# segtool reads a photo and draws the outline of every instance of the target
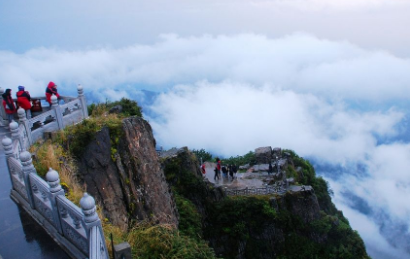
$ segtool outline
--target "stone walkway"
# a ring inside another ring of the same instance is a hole
[[[19,206],[10,198],[11,182],[6,161],[3,147],[0,143],[0,259],[17,259],[21,258],[30,259],[52,259],[56,258],[63,259],[68,259],[70,258],[54,241],[35,220],[34,220]],[[0,126],[0,142],[4,136],[9,136],[9,131]]]
[[[267,172],[255,172],[237,173],[237,177],[232,180],[231,176],[227,177],[223,177],[223,175],[221,172],[221,179],[214,180],[214,170],[215,164],[211,163],[206,163],[206,172],[205,176],[209,181],[213,183],[217,186],[222,186],[228,189],[235,189],[256,188],[260,188],[265,187],[267,182],[273,179],[271,176],[268,176]],[[313,189],[309,186],[304,186],[290,185],[287,191],[296,192],[307,190]]]

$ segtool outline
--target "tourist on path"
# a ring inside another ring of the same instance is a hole
[[[6,113],[8,117],[9,123],[11,123],[14,117],[13,115],[16,111],[16,106],[15,108],[14,102],[11,96],[11,89],[6,89],[2,96],[3,98],[3,105]]]
[[[218,177],[218,181],[220,179],[221,163],[220,159],[218,158],[216,158],[217,163],[215,168],[214,170],[215,174],[214,179],[215,181]]]
[[[235,179],[237,176],[237,167],[234,163],[234,165],[232,165],[232,170],[234,174]]]
[[[57,86],[54,82],[50,81],[46,89],[46,100],[50,105],[50,106],[52,105],[51,101],[51,97],[53,94],[57,97],[58,101],[60,99],[60,95],[59,95],[57,90]]]
[[[204,162],[201,166],[201,171],[204,176],[206,173],[205,164]]]
[[[228,172],[226,167],[224,166],[222,166],[222,169],[223,177],[226,178],[228,177],[228,173],[227,175]]]
[[[228,168],[228,172],[231,177],[232,181],[234,178],[234,173],[232,169],[232,165],[229,165]]]
[[[16,93],[18,106],[24,109],[26,112],[27,119],[30,119],[31,117],[31,110],[30,110],[32,106],[31,103],[31,98],[29,92],[25,90],[24,86],[19,86],[18,88],[18,92]]]

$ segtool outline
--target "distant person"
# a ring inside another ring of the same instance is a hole
[[[227,168],[224,166],[223,165],[221,169],[222,171],[224,179],[225,178],[229,177],[228,176],[227,172],[228,174],[228,172]]]
[[[233,181],[234,178],[234,173],[232,169],[232,165],[230,165],[228,167],[228,171],[229,175]]]
[[[216,158],[217,163],[215,168],[214,171],[215,173],[214,178],[215,182],[218,178],[218,180],[220,179],[221,163],[220,159],[218,158]]]
[[[237,176],[237,167],[234,163],[234,165],[232,165],[232,170],[234,174],[235,179]]]
[[[201,171],[204,176],[206,173],[205,164],[204,162],[201,166]]]
[[[51,101],[51,97],[53,94],[57,97],[58,101],[60,99],[60,95],[59,95],[57,90],[57,86],[54,82],[50,81],[46,89],[46,100],[50,105],[50,106],[52,105]]]
[[[9,123],[11,123],[14,117],[14,115],[13,115],[16,111],[16,106],[15,108],[14,102],[11,96],[11,89],[6,89],[6,90],[2,95],[3,101],[3,105],[6,113],[8,117]]]
[[[271,162],[269,162],[268,172],[268,176],[270,176],[270,174],[273,174],[273,168]]]
[[[30,95],[28,91],[25,91],[25,87],[23,86],[18,86],[18,92],[16,93],[18,106],[22,108],[26,111],[26,115],[29,120],[31,117],[31,110],[30,110],[32,106],[31,103],[31,99]]]

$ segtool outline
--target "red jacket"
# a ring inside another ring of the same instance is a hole
[[[11,97],[11,95],[3,95],[3,105],[6,113],[8,114],[12,114],[16,112],[16,108],[14,104],[14,102]],[[8,108],[7,106],[8,103]],[[12,109],[9,109],[10,108]]]
[[[50,81],[46,89],[46,101],[51,104],[51,97],[54,93],[59,100],[60,96],[59,94],[58,94],[56,86],[58,86],[55,83]]]
[[[29,93],[30,92],[26,91],[21,90],[23,91],[18,91],[16,94],[17,98],[17,102],[19,106],[26,110],[32,109],[31,108],[31,101],[30,103],[31,98]]]

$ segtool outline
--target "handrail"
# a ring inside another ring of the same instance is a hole
[[[27,150],[35,141],[41,137],[45,130],[53,131],[61,129],[70,124],[78,122],[88,117],[87,109],[82,87],[78,86],[78,97],[62,97],[67,102],[60,106],[57,102],[57,98],[52,95],[52,105],[50,110],[28,120],[23,109],[18,110],[19,123],[13,122],[9,124],[12,139],[5,137],[1,140],[4,148],[12,186],[10,197],[25,209],[60,245],[72,258],[109,259],[101,223],[96,213],[95,200],[85,192],[80,202],[81,209],[66,198],[62,189],[58,173],[50,168],[44,180],[38,176],[32,162],[31,155]]]

